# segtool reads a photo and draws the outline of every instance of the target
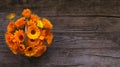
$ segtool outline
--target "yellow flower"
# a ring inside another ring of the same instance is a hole
[[[45,18],[44,19],[43,17],[42,22],[45,27],[45,28],[50,29],[54,28],[53,27],[53,26],[49,20]]]
[[[15,28],[15,26],[14,22],[10,22],[7,27],[7,31],[11,33],[14,32]]]
[[[42,21],[41,20],[37,20],[37,26],[42,29],[44,27]]]
[[[20,28],[24,26],[26,24],[25,17],[21,17],[23,18],[19,18],[15,23],[15,26],[18,28]]]
[[[23,30],[19,30],[14,33],[15,35],[16,40],[19,42],[23,42],[25,38],[25,34]]]
[[[28,28],[27,35],[30,39],[37,39],[40,35],[40,31],[38,27],[34,25],[33,26],[29,26]]]
[[[14,17],[17,15],[15,13],[11,13],[7,15],[7,18],[11,20],[15,18]]]
[[[31,10],[29,9],[24,9],[22,13],[23,16],[27,18],[29,18],[31,15]]]

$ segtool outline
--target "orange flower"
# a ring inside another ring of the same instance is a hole
[[[45,38],[46,37],[41,35],[39,38],[40,40],[44,40]]]
[[[7,31],[9,32],[13,32],[15,30],[15,26],[14,22],[10,22],[7,27]]]
[[[5,38],[6,38],[6,42],[10,49],[14,54],[17,54],[17,49],[19,45],[15,40],[14,36],[12,36],[14,35],[10,33],[6,33]]]
[[[34,46],[28,46],[25,50],[25,55],[29,57],[30,57],[36,54],[36,50]]]
[[[15,26],[18,28],[20,28],[24,26],[26,24],[25,17],[21,17],[23,18],[19,18],[15,23]]]
[[[27,35],[30,39],[37,39],[40,35],[40,31],[38,27],[34,25],[33,26],[29,26],[28,28]]]
[[[44,40],[46,35],[46,30],[42,30],[41,33],[40,37],[39,38],[40,40]]]
[[[41,42],[40,41],[39,39],[31,39],[27,38],[27,41],[29,46],[37,45]]]
[[[23,34],[25,34],[23,30],[19,30],[14,33],[15,35],[15,37],[18,42],[23,42],[25,38],[25,35]]]
[[[37,15],[33,14],[31,16],[31,20],[35,21],[35,22],[41,18]]]
[[[14,41],[14,37],[12,33],[8,33],[8,31],[5,35],[6,42],[9,47],[13,47],[14,46],[13,43],[14,45],[16,41]]]
[[[46,46],[43,45],[36,48],[36,55],[35,53],[34,57],[38,57],[42,55],[47,49]]]
[[[9,44],[9,40],[10,42],[13,37],[14,37],[12,33],[7,32],[5,35],[6,43]]]
[[[11,48],[17,49],[19,45],[17,42],[13,42],[13,40],[12,40],[8,42],[8,46]]]
[[[53,28],[53,26],[49,20],[45,18],[42,19],[43,25],[46,27],[44,28],[51,29]]]
[[[15,54],[19,53],[18,52],[18,50],[19,44],[16,42],[10,41],[10,45],[9,43],[10,46],[9,47],[11,51]]]
[[[16,42],[14,42],[14,39],[8,42],[10,43],[8,45],[11,51],[15,54],[19,53],[18,52],[18,50],[19,44]]]
[[[50,46],[51,46],[51,44],[53,39],[53,35],[54,34],[50,33],[45,37],[46,42],[47,40],[47,45]]]
[[[28,22],[27,23],[28,26],[35,25],[37,24],[32,20],[31,20]]]
[[[25,45],[24,44],[20,44],[18,50],[19,48],[19,52],[22,54],[23,54],[25,49]]]
[[[18,54],[18,50],[12,47],[9,49],[11,50],[13,54]]]
[[[53,34],[51,32],[51,28],[52,30],[53,26],[49,20],[45,18],[44,18],[41,20],[39,16],[35,14],[31,14],[31,13],[30,9],[24,9],[22,13],[23,17],[20,18],[14,22],[10,22],[7,27],[7,33],[5,35],[6,42],[8,46],[13,53],[14,54],[24,54],[25,56],[32,57],[38,57],[42,55],[47,49],[47,46],[50,46],[52,42],[53,38]],[[15,15],[16,14],[10,14],[6,17],[12,21],[14,19]]]
[[[29,9],[24,9],[22,13],[23,16],[27,18],[29,18],[31,15],[31,10]]]

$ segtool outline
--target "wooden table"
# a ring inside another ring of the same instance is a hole
[[[64,0],[45,0],[38,2],[32,6],[28,5],[9,7],[2,7],[0,11],[0,67],[120,67],[120,37],[120,1],[118,0],[88,0],[68,0],[70,1]],[[6,19],[6,15],[11,12],[15,12],[17,13],[17,17],[15,18],[18,18],[23,8],[25,8],[26,7],[30,7],[34,13],[35,13],[42,17],[46,17],[51,20],[54,26],[53,30],[52,30],[54,34],[54,38],[53,43],[51,47],[46,50],[48,51],[41,56],[42,57],[36,58],[28,58],[24,56],[20,55],[13,55],[9,49],[5,42],[4,35],[6,31],[6,27],[8,23],[8,20]]]

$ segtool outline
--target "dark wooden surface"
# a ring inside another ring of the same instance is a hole
[[[32,5],[27,5],[10,7],[4,6],[6,7],[1,7],[0,14],[0,67],[120,67],[120,17],[120,1],[118,0],[41,0]],[[24,56],[20,55],[13,55],[7,46],[5,42],[4,35],[6,31],[6,27],[8,23],[8,19],[7,21],[6,16],[9,12],[16,12],[18,16],[16,17],[18,18],[23,8],[25,8],[28,7],[32,9],[32,11],[42,17],[46,17],[51,20],[54,26],[53,30],[52,30],[54,34],[54,38],[52,46],[48,48],[47,52],[40,57],[38,58],[28,58]]]

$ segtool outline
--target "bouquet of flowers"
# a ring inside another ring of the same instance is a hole
[[[51,46],[51,45],[53,38],[53,33],[52,35],[51,30],[53,26],[49,20],[45,18],[43,18],[41,19],[38,15],[34,14],[33,15],[30,9],[24,9],[22,13],[22,17],[18,19],[15,21],[13,21],[13,20],[15,16],[15,14],[11,14],[7,16],[11,21],[9,23],[7,27],[7,31],[5,35],[6,42],[11,51],[15,54],[22,54],[29,57],[38,57],[40,56],[46,51],[47,47]]]

